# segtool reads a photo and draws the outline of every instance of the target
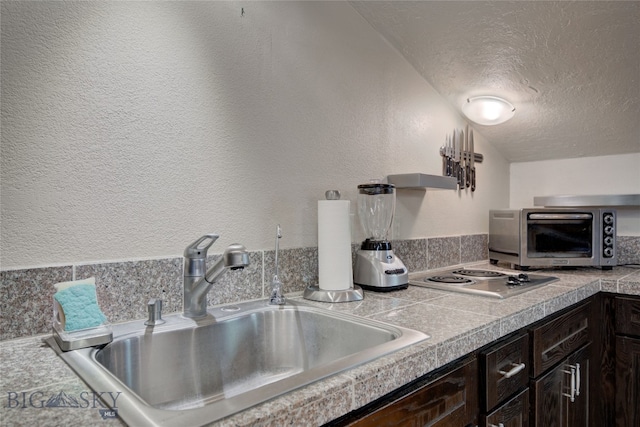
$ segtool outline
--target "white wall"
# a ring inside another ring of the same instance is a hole
[[[212,251],[221,252],[227,244],[238,240],[251,250],[271,248],[276,223],[283,224],[282,248],[317,245],[316,201],[329,189],[340,189],[355,209],[356,186],[371,178],[406,172],[441,173],[440,146],[451,129],[465,125],[461,117],[348,4],[340,2],[2,2],[1,268],[6,269],[67,263],[181,255],[183,248],[206,231],[223,235]],[[478,134],[476,147],[486,158],[477,168],[478,189],[475,193],[450,191],[399,191],[394,238],[411,238],[488,232],[488,208],[508,206],[509,164]]]
[[[511,163],[510,208],[532,207],[534,196],[576,195],[640,194],[640,152],[631,154],[519,163]],[[618,234],[634,236],[640,236],[640,210],[636,208],[628,208],[618,207]]]

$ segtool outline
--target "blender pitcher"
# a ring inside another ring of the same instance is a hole
[[[394,185],[377,182],[370,183],[359,185],[358,190],[357,208],[361,224],[366,237],[356,255],[356,261],[354,269],[354,283],[365,289],[376,291],[389,291],[408,288],[408,272],[402,261],[394,254],[388,236],[395,210],[395,189]]]
[[[394,214],[395,206],[395,197],[394,186],[390,184],[372,183],[358,186],[359,192],[357,198],[358,213],[366,238],[372,241],[388,241],[387,234],[391,226]]]

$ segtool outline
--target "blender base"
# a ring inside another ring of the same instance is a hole
[[[404,289],[408,288],[408,271],[404,264],[392,251],[387,241],[387,250],[372,250],[362,249],[357,252],[354,269],[354,283],[367,290],[382,292]]]

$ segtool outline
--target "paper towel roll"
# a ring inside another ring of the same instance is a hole
[[[319,275],[319,289],[333,291],[351,289],[353,285],[351,246],[350,213],[350,200],[320,200],[318,204],[318,253]]]

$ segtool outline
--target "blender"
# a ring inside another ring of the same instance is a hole
[[[372,182],[367,184],[358,185],[357,207],[358,215],[366,237],[356,255],[354,271],[354,283],[367,290],[382,292],[408,288],[408,271],[404,264],[394,253],[387,235],[392,223],[395,209],[395,189],[394,185],[377,182]]]

